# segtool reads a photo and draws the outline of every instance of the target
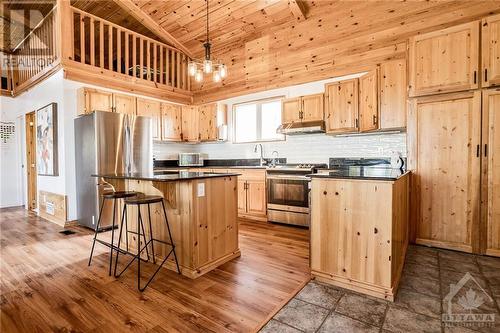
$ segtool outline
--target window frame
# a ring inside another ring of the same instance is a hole
[[[285,96],[281,95],[272,97],[255,100],[232,104],[232,119],[231,123],[232,127],[232,138],[231,142],[234,144],[256,143],[269,142],[275,142],[286,141],[286,135],[282,134],[282,138],[268,139],[262,139],[262,104],[272,101],[278,101],[281,103]],[[248,141],[236,141],[236,108],[239,106],[248,105],[251,104],[256,104],[256,119],[257,123],[256,134],[260,139]]]

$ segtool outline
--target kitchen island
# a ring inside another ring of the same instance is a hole
[[[161,174],[96,174],[91,176],[100,178],[100,182],[117,191],[134,191],[149,195],[161,195],[164,199],[173,239],[175,245],[181,273],[190,278],[196,278],[212,270],[226,262],[241,255],[238,244],[237,203],[237,173],[169,172]],[[164,240],[168,239],[161,205],[151,205],[152,226],[155,238]],[[128,230],[136,230],[137,222],[137,207],[127,206]],[[155,253],[159,264],[171,248],[167,245],[155,244]],[[148,214],[146,205],[141,212],[146,228],[146,239],[150,239],[147,218]],[[134,246],[137,242],[135,234],[128,234],[129,240],[130,252],[135,253]],[[169,269],[176,270],[174,261],[169,259],[165,265]],[[119,246],[125,247],[125,237]],[[117,212],[121,214],[123,207],[119,206]]]
[[[312,175],[311,191],[311,224],[310,228],[311,240],[311,273],[318,280],[366,294],[393,301],[399,284],[409,237],[408,232],[409,174],[398,169],[358,167],[351,167],[325,171]]]

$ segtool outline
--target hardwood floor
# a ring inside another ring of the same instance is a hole
[[[76,234],[66,236],[60,233],[61,228],[20,208],[0,210],[1,332],[8,332],[120,332],[125,331],[146,332],[256,332],[309,281],[308,242],[309,234],[307,230],[244,220],[240,221],[240,239],[241,257],[233,260],[197,279],[192,280],[163,269],[144,293],[137,292],[135,267],[118,279],[107,276],[108,253],[105,247],[96,245],[96,254],[90,267],[86,267],[91,244],[92,233],[86,229],[75,227]],[[145,273],[151,272],[152,268],[150,264]]]

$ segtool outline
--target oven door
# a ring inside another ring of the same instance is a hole
[[[306,176],[294,175],[272,174],[268,174],[267,177],[268,184],[267,189],[268,207],[271,208],[275,207],[279,209],[303,211],[304,212],[308,211],[309,205],[309,184],[310,178]]]

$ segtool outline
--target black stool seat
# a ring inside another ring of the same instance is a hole
[[[139,195],[134,197],[126,198],[124,203],[129,204],[133,204],[137,205],[146,204],[158,203],[163,201],[163,197],[159,196],[149,195]]]
[[[113,191],[115,192],[111,192],[105,193],[104,192],[103,197],[107,199],[117,199],[133,197],[140,194],[140,193],[132,191]]]

